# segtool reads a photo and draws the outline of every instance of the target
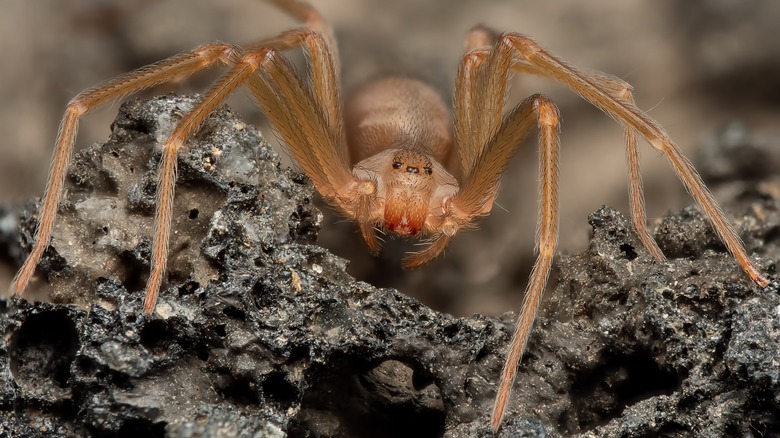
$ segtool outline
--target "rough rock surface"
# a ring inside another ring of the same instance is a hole
[[[0,302],[0,436],[159,436],[182,437],[233,436],[490,436],[488,417],[505,348],[513,328],[513,316],[456,318],[430,310],[396,290],[376,289],[344,274],[347,263],[314,244],[322,215],[310,204],[313,188],[303,175],[279,168],[278,158],[256,131],[226,109],[211,117],[180,157],[170,271],[155,314],[143,315],[141,290],[147,276],[155,180],[161,142],[194,101],[186,97],[167,96],[123,104],[108,142],[90,147],[75,158],[54,239],[40,266],[38,287],[53,303]],[[626,218],[606,206],[590,216],[593,237],[586,252],[558,257],[549,296],[537,320],[500,436],[671,436],[780,435],[780,297],[775,272],[780,226],[780,200],[770,181],[756,189],[741,189],[735,224],[760,266],[774,281],[764,291],[751,284],[727,253],[697,209],[690,208],[664,218],[655,235],[670,261],[657,264],[643,249]],[[21,212],[19,241],[29,249],[37,205],[31,204]],[[4,257],[20,258],[7,243]],[[9,242],[6,226],[0,242]]]

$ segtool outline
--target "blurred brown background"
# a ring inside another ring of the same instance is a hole
[[[755,135],[776,136],[780,99],[780,43],[774,35],[780,14],[780,3],[756,0],[708,0],[632,2],[562,0],[558,1],[357,1],[323,0],[313,2],[334,25],[341,49],[345,90],[383,72],[405,73],[430,80],[449,100],[466,31],[477,23],[528,34],[568,62],[586,70],[601,70],[633,83],[638,104],[656,118],[690,157],[698,143],[731,119],[744,121]],[[113,76],[212,40],[243,42],[267,36],[292,26],[295,22],[258,0],[118,0],[0,0],[0,52],[4,58],[0,70],[0,201],[19,202],[42,193],[55,134],[66,102],[80,91]],[[354,228],[328,215],[321,238],[323,245],[352,261],[352,272],[361,279],[380,286],[392,286],[419,297],[432,306],[460,314],[476,312],[497,313],[518,308],[523,287],[531,266],[536,207],[536,167],[535,142],[530,142],[518,154],[504,178],[498,207],[477,231],[464,232],[450,245],[444,258],[411,273],[399,269],[402,252],[413,246],[392,242],[379,258],[368,257]],[[615,123],[564,88],[532,78],[520,78],[511,92],[515,100],[538,90],[554,98],[562,111],[561,251],[572,252],[586,247],[588,234],[587,215],[604,203],[628,213],[622,131]],[[663,158],[643,144],[643,168],[651,219],[691,202]],[[117,106],[93,112],[83,122],[78,140],[80,147],[106,139]],[[262,116],[245,96],[237,96],[230,104],[248,120],[262,127]],[[180,92],[204,91],[211,75],[163,89]],[[0,285],[7,285],[14,267],[0,265]]]

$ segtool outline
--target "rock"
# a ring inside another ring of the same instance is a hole
[[[278,157],[257,132],[225,108],[212,115],[180,156],[170,269],[154,315],[143,315],[142,300],[148,266],[156,168],[163,140],[195,98],[165,96],[123,104],[108,143],[95,145],[75,157],[54,238],[38,270],[53,303],[10,300],[0,305],[0,324],[5,335],[0,342],[0,435],[21,436],[103,435],[193,437],[222,436],[490,436],[489,415],[506,346],[513,330],[514,314],[458,318],[439,313],[392,289],[377,289],[345,274],[346,262],[314,244],[322,215],[312,204],[313,189],[305,175],[280,168]],[[535,325],[500,436],[585,435],[589,436],[714,435],[780,434],[780,379],[776,357],[780,357],[780,297],[776,280],[764,291],[754,286],[716,240],[696,238],[713,234],[694,208],[666,217],[656,236],[671,259],[658,264],[646,253],[625,216],[605,206],[589,217],[594,234],[586,252],[558,257],[547,299]],[[734,221],[762,269],[774,279],[780,204],[764,198]],[[37,205],[22,210],[20,242],[29,250]]]

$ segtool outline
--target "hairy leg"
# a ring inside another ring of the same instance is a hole
[[[752,264],[735,232],[693,168],[654,120],[635,107],[630,85],[607,74],[588,74],[580,72],[549,54],[529,38],[519,34],[503,34],[486,57],[483,49],[476,48],[465,55],[459,70],[456,98],[461,98],[465,104],[456,104],[456,139],[458,147],[466,150],[460,158],[477,153],[476,161],[461,160],[468,176],[459,193],[453,199],[449,214],[456,224],[480,214],[492,203],[492,193],[516,145],[498,147],[494,144],[473,144],[480,139],[496,139],[511,132],[510,125],[523,134],[528,128],[522,117],[507,125],[506,120],[516,117],[518,109],[509,114],[500,128],[495,128],[495,103],[503,103],[508,70],[540,75],[561,82],[622,124],[625,130],[632,215],[641,240],[655,258],[663,260],[663,255],[647,230],[636,146],[636,133],[642,134],[653,147],[667,154],[679,177],[710,218],[716,230],[743,268],[757,284],[764,286],[769,282]],[[557,236],[548,234],[553,225],[550,218],[558,215],[546,214],[546,205],[555,204],[553,188],[545,188],[549,181],[542,172],[541,215],[538,240],[540,255],[536,262],[502,377],[492,418],[494,430],[498,427],[507,403],[517,365],[522,355],[549,272],[552,255],[544,253],[549,247],[554,249]],[[542,134],[542,163],[546,160],[544,152],[553,148]],[[431,257],[442,237],[423,252],[425,257]],[[539,112],[540,132],[545,130],[543,120],[554,119]],[[553,170],[548,167],[542,170],[552,175]],[[557,109],[555,123],[557,129]]]
[[[313,180],[319,192],[338,204],[338,199],[344,188],[354,186],[353,190],[357,193],[357,185],[350,171],[347,160],[341,155],[342,148],[322,106],[326,100],[317,94],[321,90],[314,86],[312,92],[308,90],[289,62],[274,49],[264,47],[247,51],[235,64],[232,70],[216,83],[198,105],[185,116],[166,142],[158,190],[158,211],[156,216],[152,271],[146,292],[145,311],[150,314],[154,308],[167,261],[167,248],[170,232],[174,190],[176,155],[187,139],[214,109],[223,103],[228,96],[240,86],[246,85],[257,100],[303,169]],[[313,69],[329,60],[320,55],[328,53],[325,41],[319,33],[305,29],[296,31],[302,36],[301,41],[316,48],[311,54]],[[326,75],[329,81],[335,78]]]
[[[245,82],[249,76],[254,74],[268,51],[258,50],[242,56],[229,73],[217,82],[206,95],[190,112],[185,115],[166,141],[158,176],[157,203],[152,250],[150,278],[147,283],[144,310],[148,315],[154,310],[162,280],[167,264],[176,176],[176,164],[178,151],[183,147],[188,137],[199,128],[203,122],[234,90]]]
[[[517,367],[525,349],[550,273],[558,239],[558,173],[559,151],[559,113],[553,102],[542,96],[535,96],[524,102],[521,106],[530,106],[536,114],[539,132],[539,167],[540,189],[538,221],[536,237],[537,260],[534,264],[521,309],[503,368],[491,419],[491,426],[494,431],[498,429],[508,401],[517,371]],[[527,109],[521,107],[522,112]]]
[[[234,47],[220,43],[201,45],[191,51],[180,54],[159,62],[119,76],[81,93],[72,99],[68,105],[62,120],[57,137],[51,169],[43,199],[43,205],[40,211],[37,229],[32,250],[30,254],[12,282],[11,290],[20,296],[27,286],[44,251],[48,245],[64,183],[70,157],[76,137],[80,118],[97,107],[147,88],[188,75],[208,67],[219,61],[228,64],[234,55]]]
[[[629,191],[629,199],[633,224],[641,241],[650,254],[657,260],[662,261],[666,259],[657,243],[648,230],[644,194],[641,176],[636,134],[635,129],[628,124],[624,123],[624,136],[626,144],[626,155],[628,171]],[[636,107],[631,91],[632,87],[628,83],[609,75],[596,73],[592,73],[587,77],[604,89],[617,100],[621,101],[629,107]]]
[[[637,147],[636,130],[628,123],[623,121],[626,152],[629,186],[629,197],[632,221],[641,241],[650,254],[657,260],[662,261],[666,259],[648,229],[646,216],[645,201],[639,162],[639,153]],[[633,97],[631,85],[616,77],[600,72],[592,72],[588,73],[578,72],[614,99],[633,109],[637,112],[641,111],[636,107]],[[529,62],[523,57],[515,56],[512,61],[512,70],[516,72],[535,75],[555,80],[556,76],[549,71]]]
[[[755,266],[748,256],[740,239],[709,191],[692,165],[682,154],[679,149],[655,121],[628,101],[615,98],[598,80],[594,80],[584,73],[580,72],[547,52],[537,43],[527,36],[514,33],[506,33],[499,40],[495,49],[509,53],[517,53],[529,64],[543,71],[543,75],[562,83],[620,123],[631,128],[645,138],[653,147],[666,155],[678,176],[691,195],[703,209],[723,242],[751,279],[761,287],[766,287],[770,281]]]

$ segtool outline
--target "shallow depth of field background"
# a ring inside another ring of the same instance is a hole
[[[691,158],[700,142],[731,120],[743,121],[756,137],[777,137],[780,106],[780,43],[774,36],[780,4],[757,0],[708,0],[632,2],[562,0],[553,2],[515,1],[369,1],[311,0],[333,24],[340,44],[345,91],[385,71],[428,79],[449,101],[465,33],[477,23],[531,35],[554,53],[581,69],[606,71],[633,84],[638,105],[651,113]],[[0,72],[0,202],[19,202],[42,194],[57,127],[67,101],[80,91],[111,77],[212,40],[241,42],[271,35],[295,23],[262,1],[250,0],[128,0],[122,1],[96,0],[0,0],[0,52],[4,58]],[[402,252],[414,249],[409,243],[388,242],[388,249],[379,258],[369,258],[354,227],[332,215],[326,216],[320,243],[352,262],[351,273],[378,286],[396,287],[441,310],[462,314],[482,312],[495,314],[518,308],[531,265],[536,211],[536,139],[531,139],[518,153],[502,182],[499,205],[476,231],[463,232],[449,247],[445,257],[420,270],[401,271]],[[587,214],[606,203],[628,214],[623,132],[617,124],[564,88],[538,79],[521,77],[514,81],[510,98],[515,102],[530,93],[542,91],[555,99],[563,115],[560,210],[561,216],[561,252],[580,251],[586,246],[588,235]],[[641,145],[644,179],[651,221],[691,202],[663,158],[645,144]],[[83,121],[77,144],[79,148],[107,138],[117,105],[91,113]],[[230,105],[256,126],[265,127],[258,109],[240,91]],[[206,74],[156,92],[203,92],[214,75]],[[15,268],[7,259],[0,261],[0,285],[7,285]]]

